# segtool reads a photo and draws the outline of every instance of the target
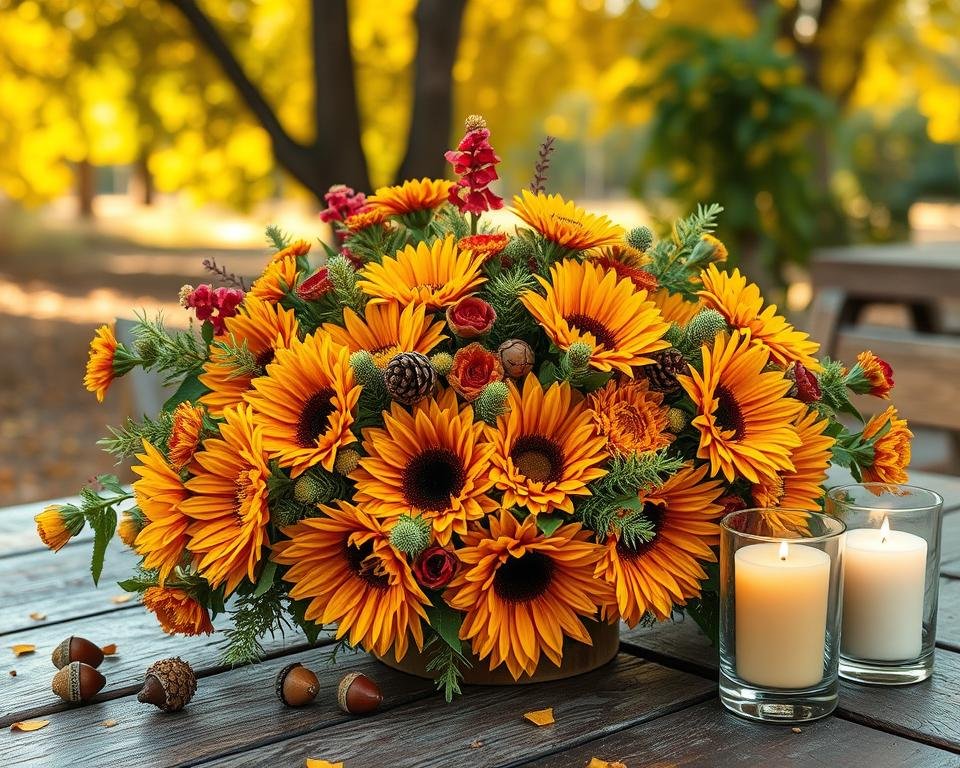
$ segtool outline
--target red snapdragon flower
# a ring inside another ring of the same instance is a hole
[[[366,197],[364,193],[358,192],[343,184],[332,185],[324,197],[328,207],[319,213],[322,222],[342,222],[359,211],[365,205]]]
[[[483,118],[478,116],[469,116],[465,122],[466,132],[456,149],[445,153],[445,158],[452,164],[459,179],[451,188],[449,194],[449,201],[463,213],[471,213],[478,215],[488,210],[496,210],[503,207],[503,200],[489,189],[489,185],[499,177],[495,166],[501,161],[489,142],[490,133]]]
[[[237,314],[239,305],[244,300],[245,292],[237,288],[220,287],[215,289],[209,284],[202,284],[184,294],[181,300],[182,307],[194,309],[195,315],[200,322],[211,321],[215,334],[220,335],[225,331],[225,320]]]

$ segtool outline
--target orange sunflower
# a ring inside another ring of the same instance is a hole
[[[293,478],[318,463],[328,471],[332,470],[339,449],[355,441],[350,430],[361,389],[355,382],[347,348],[335,343],[326,332],[319,331],[301,340],[294,339],[289,348],[277,350],[275,360],[267,366],[267,375],[252,380],[253,389],[244,396],[257,412],[258,423],[262,424],[264,444],[272,459],[278,459],[280,466],[290,468]]]
[[[685,299],[683,295],[678,293],[674,294],[665,289],[660,289],[653,293],[650,297],[654,304],[660,311],[665,321],[683,327],[704,308],[701,303]]]
[[[424,304],[430,311],[452,304],[475,289],[485,281],[481,271],[483,259],[469,251],[460,251],[453,236],[449,236],[430,245],[421,240],[416,247],[408,245],[393,258],[385,257],[381,263],[371,262],[360,272],[358,286],[370,299],[371,304],[391,302]]]
[[[386,215],[382,209],[370,209],[364,208],[354,214],[347,217],[344,222],[344,226],[349,230],[354,233],[362,231],[376,225],[381,224],[385,221]]]
[[[134,547],[138,553],[144,557],[143,569],[159,569],[158,581],[162,587],[170,572],[183,560],[189,539],[188,534],[189,519],[182,510],[182,505],[189,495],[179,475],[152,444],[143,440],[144,453],[136,456],[140,464],[132,466],[132,471],[141,478],[133,483],[133,490],[139,507],[147,521],[135,539]]]
[[[691,369],[691,376],[677,376],[678,381],[693,401],[698,413],[691,424],[701,432],[697,458],[709,459],[712,477],[722,472],[730,483],[739,475],[756,484],[761,476],[771,476],[780,471],[794,471],[790,453],[801,444],[794,423],[805,406],[799,401],[786,396],[793,384],[779,371],[766,371],[770,353],[768,347],[752,344],[750,332],[739,331],[718,334],[711,347],[703,348],[703,374]]]
[[[348,634],[351,646],[360,645],[369,652],[386,657],[392,649],[398,662],[406,655],[410,636],[419,650],[423,647],[423,623],[430,602],[416,582],[406,559],[391,548],[387,535],[376,520],[348,502],[338,501],[339,507],[320,506],[323,516],[308,518],[282,530],[288,538],[274,544],[271,559],[279,564],[289,566],[283,578],[292,584],[289,594],[294,600],[309,600],[304,618],[319,624],[338,623],[337,640]]]
[[[625,234],[623,228],[610,221],[606,216],[590,214],[578,207],[571,201],[566,201],[559,195],[534,194],[524,189],[519,196],[514,196],[512,212],[549,241],[565,249],[582,250],[621,243]]]
[[[489,658],[491,671],[504,663],[514,679],[534,673],[543,654],[555,665],[560,666],[564,635],[589,645],[592,641],[581,619],[594,617],[599,607],[610,599],[609,592],[593,578],[594,569],[603,552],[602,548],[589,540],[590,532],[577,524],[564,525],[548,536],[539,532],[533,515],[519,522],[510,511],[488,517],[489,530],[476,526],[464,538],[464,546],[456,551],[463,568],[444,594],[445,601],[454,609],[466,612],[460,631],[460,639],[471,642],[473,651],[482,659]]]
[[[204,409],[186,401],[179,404],[174,411],[171,430],[167,443],[167,453],[170,464],[178,472],[188,465],[199,445],[203,429]]]
[[[397,186],[381,187],[367,201],[366,210],[378,212],[388,216],[401,216],[428,211],[439,207],[446,202],[453,182],[441,179],[422,178],[418,180],[408,180]]]
[[[913,434],[907,427],[907,421],[898,417],[898,413],[895,407],[889,406],[885,411],[871,418],[862,433],[864,438],[873,444],[874,456],[870,466],[862,467],[863,481],[902,484],[909,480],[905,469],[909,464],[911,457],[911,441]]]
[[[191,495],[180,504],[184,514],[191,518],[188,548],[194,555],[198,572],[216,589],[225,583],[225,595],[231,595],[243,579],[256,583],[256,568],[261,559],[264,544],[269,545],[267,530],[269,517],[267,481],[270,475],[266,460],[261,429],[255,422],[253,411],[248,405],[225,408],[219,436],[203,441],[203,450],[197,453],[191,466],[192,478],[185,484]]]
[[[89,356],[83,381],[86,390],[96,394],[98,402],[103,402],[106,393],[114,379],[124,375],[142,361],[128,352],[124,346],[118,343],[112,327],[104,324],[97,329],[89,347]]]
[[[771,360],[784,368],[792,362],[800,362],[809,370],[820,371],[820,365],[815,356],[820,345],[810,340],[808,334],[795,330],[784,317],[776,314],[777,307],[773,304],[764,308],[764,301],[757,284],[749,283],[737,268],[730,273],[720,271],[715,264],[711,264],[701,274],[703,289],[698,293],[706,307],[719,311],[733,328],[750,331],[751,343],[769,348]]]
[[[145,607],[156,615],[164,633],[191,636],[212,634],[213,628],[207,609],[185,591],[177,588],[151,587],[143,593],[142,600]]]
[[[553,383],[545,393],[535,375],[529,374],[524,381],[522,393],[510,382],[506,413],[499,417],[493,439],[496,450],[492,453],[490,475],[503,494],[503,506],[507,508],[518,506],[524,507],[534,514],[558,511],[573,513],[573,496],[589,495],[588,483],[607,473],[600,466],[607,458],[604,437],[595,433],[591,411],[568,383]]]
[[[649,390],[647,380],[636,382],[609,382],[601,389],[588,396],[587,404],[596,432],[605,438],[607,451],[612,455],[642,453],[659,450],[672,442],[673,436],[667,429],[669,407],[663,405],[663,394]]]
[[[289,347],[298,336],[298,323],[293,310],[284,308],[267,300],[248,295],[243,303],[241,312],[225,320],[225,333],[216,339],[238,347],[245,343],[261,372],[273,360],[277,349]],[[241,403],[255,376],[251,373],[238,371],[223,348],[214,345],[211,349],[210,359],[203,366],[204,372],[198,379],[211,391],[200,397],[200,402],[205,405],[213,416],[220,416],[224,408]]]
[[[379,368],[385,368],[390,359],[399,352],[415,351],[426,355],[441,341],[447,338],[443,332],[445,326],[442,321],[431,322],[426,315],[426,306],[408,303],[401,309],[399,304],[391,302],[386,304],[368,304],[362,320],[351,308],[344,308],[342,324],[328,323],[323,326],[323,330],[328,333],[335,342],[348,348],[351,353],[361,350],[369,351]]]
[[[50,550],[57,552],[82,530],[85,521],[80,509],[73,505],[63,504],[65,505],[53,504],[46,507],[34,518],[39,538]]]
[[[246,301],[253,297],[274,303],[279,302],[288,293],[294,289],[299,275],[296,255],[288,255],[281,258],[272,260],[266,267],[261,276],[254,281],[247,295]]]
[[[720,529],[717,520],[723,514],[723,505],[716,503],[725,488],[721,479],[707,480],[707,465],[695,469],[687,465],[655,491],[640,494],[644,514],[652,523],[654,534],[652,540],[627,542],[615,531],[608,532],[605,538],[605,553],[596,567],[595,577],[613,585],[616,597],[606,608],[607,615],[619,615],[630,627],[635,626],[648,611],[661,621],[670,617],[674,607],[700,595],[702,581],[708,576],[700,563],[716,561],[710,546],[718,542]]]
[[[383,417],[384,427],[363,429],[363,446],[367,455],[350,477],[357,484],[353,499],[372,515],[393,521],[402,515],[422,516],[431,522],[437,541],[445,546],[450,542],[452,534],[465,534],[468,521],[479,519],[498,506],[487,494],[493,483],[489,476],[489,461],[495,446],[485,440],[485,425],[474,420],[472,407],[459,407],[455,391],[448,388],[437,397],[421,401],[411,413],[395,403]]]
[[[630,279],[619,279],[615,273],[591,262],[565,260],[551,267],[549,281],[537,276],[546,293],[545,297],[531,290],[521,296],[522,303],[542,326],[552,341],[564,351],[576,342],[585,342],[595,348],[589,365],[601,371],[618,370],[629,376],[633,376],[632,367],[654,362],[647,355],[670,346],[662,337],[669,327],[644,291],[636,291]]]
[[[271,258],[273,262],[279,262],[291,257],[295,258],[301,256],[308,254],[311,249],[311,242],[302,239],[295,241],[274,253]]]

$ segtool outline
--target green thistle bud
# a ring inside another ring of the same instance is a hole
[[[326,486],[319,478],[310,472],[301,475],[296,481],[294,485],[294,497],[296,501],[302,504],[312,504],[320,501],[324,493]]]
[[[360,350],[351,354],[349,361],[357,380],[364,388],[385,389],[383,373],[377,366],[370,352],[364,350]]]
[[[338,453],[334,465],[334,471],[342,475],[346,476],[353,472],[358,467],[361,456],[356,450],[349,449],[341,449]]]
[[[594,350],[592,346],[584,342],[576,342],[568,348],[566,354],[571,370],[576,371],[581,371],[587,368]]]
[[[498,417],[505,412],[505,406],[509,391],[507,386],[502,380],[488,383],[473,403],[474,414],[480,419],[490,425],[494,425]]]
[[[452,368],[453,364],[453,357],[448,353],[441,352],[435,354],[430,357],[430,363],[439,376],[446,376]]]
[[[136,354],[140,357],[146,367],[152,366],[156,362],[160,351],[155,339],[149,336],[144,336],[136,340],[135,345]]]
[[[411,555],[417,555],[429,546],[432,528],[429,522],[420,517],[413,517],[404,515],[399,518],[390,533],[390,543],[394,548],[403,553]]]
[[[664,335],[664,339],[670,343],[674,348],[681,346],[684,339],[684,331],[680,326],[673,322]]]
[[[717,334],[727,329],[727,323],[722,314],[713,309],[707,309],[702,311],[690,320],[686,328],[685,334],[686,347],[691,350],[712,342]]]
[[[629,245],[634,248],[642,252],[646,252],[648,248],[652,245],[654,236],[649,227],[641,226],[632,229],[628,232],[626,238]]]
[[[513,237],[501,253],[501,259],[509,264],[527,264],[529,260],[536,257],[536,251],[532,242],[524,237]]]
[[[688,416],[684,411],[678,408],[670,408],[667,413],[667,427],[670,432],[677,434],[685,428],[688,422]]]

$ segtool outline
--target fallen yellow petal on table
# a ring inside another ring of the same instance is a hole
[[[555,719],[553,713],[553,707],[545,709],[524,713],[523,717],[532,723],[538,726],[546,726],[554,723]]]
[[[32,620],[39,621],[43,621],[47,617],[45,613],[37,612],[30,612],[29,616]]]
[[[334,763],[322,759],[310,758],[306,758],[306,768],[344,768],[344,764],[342,761]]]
[[[36,645],[32,644],[16,644],[11,646],[11,650],[12,650],[15,656],[20,656],[24,654],[32,653],[36,651]]]
[[[122,595],[116,595],[111,598],[111,602],[115,604],[120,604],[128,602],[133,598],[133,594],[124,594]]]
[[[21,731],[26,732],[39,730],[49,725],[50,720],[35,720],[33,721],[25,721],[15,722],[11,724],[10,729],[12,731]]]
[[[625,764],[619,761],[610,762],[593,757],[587,767],[588,768],[628,768]]]
[[[114,642],[101,647],[102,653],[106,656],[113,655],[117,653],[117,646]]]
[[[119,721],[113,719],[109,719],[102,722],[101,726],[108,728],[113,727],[117,725]]]

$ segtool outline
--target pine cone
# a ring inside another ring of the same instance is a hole
[[[138,695],[138,700],[144,703],[151,703],[164,711],[171,712],[180,710],[190,701],[196,690],[197,684],[195,675],[189,664],[177,657],[156,661],[147,671],[144,686]]]
[[[428,358],[418,352],[404,352],[396,355],[389,361],[385,371],[386,388],[391,398],[405,405],[411,405],[430,395],[436,383],[436,374]]]
[[[648,381],[651,389],[661,392],[666,395],[674,394],[681,388],[676,376],[680,374],[688,374],[688,368],[685,358],[678,350],[671,348],[654,353],[651,356],[656,362],[645,366],[641,369]]]

